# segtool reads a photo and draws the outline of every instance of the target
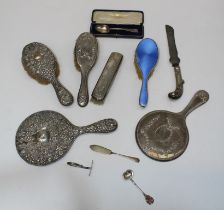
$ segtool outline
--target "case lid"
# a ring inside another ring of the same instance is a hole
[[[116,24],[135,25],[139,25],[143,24],[144,20],[144,13],[141,11],[137,11],[119,10],[93,10],[92,17],[92,22],[99,24]]]

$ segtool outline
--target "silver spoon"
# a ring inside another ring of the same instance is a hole
[[[145,198],[146,202],[150,205],[154,203],[154,199],[149,195],[145,194],[142,189],[138,186],[132,178],[133,178],[134,174],[135,173],[131,170],[130,169],[126,170],[123,174],[123,176],[125,180],[129,180],[141,191]]]
[[[111,28],[107,25],[96,25],[96,28],[95,26],[96,31],[97,31],[101,33],[109,33],[111,29],[112,30],[119,30],[131,32],[136,33],[138,33],[138,29],[132,29],[118,28],[112,28],[114,27]]]

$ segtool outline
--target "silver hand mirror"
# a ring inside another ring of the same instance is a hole
[[[67,153],[78,136],[85,133],[108,133],[116,130],[117,126],[117,122],[113,119],[105,119],[92,124],[88,126],[79,127],[74,125],[61,114],[57,112],[53,111],[41,111],[31,115],[24,120],[20,125],[17,131],[16,136],[16,148],[19,154],[27,163],[38,166],[48,165],[49,164],[56,161],[61,158]]]
[[[40,83],[43,84],[47,84],[51,83],[52,84],[54,88],[59,101],[62,105],[67,106],[72,104],[73,102],[73,97],[71,93],[57,80],[57,78],[59,74],[59,70],[57,62],[55,57],[51,50],[45,45],[41,43],[35,42],[34,42],[25,46],[22,53],[22,63],[24,67],[24,68],[31,77],[36,80]]]
[[[97,39],[91,34],[87,32],[85,32],[80,35],[77,40],[76,43],[74,51],[74,61],[77,67],[77,69],[81,71],[81,83],[77,99],[79,106],[84,107],[88,104],[89,100],[88,85],[88,76],[96,61],[98,54],[98,46]]]
[[[157,160],[164,161],[172,160],[178,157],[183,154],[187,147],[189,140],[189,135],[185,120],[189,113],[193,111],[193,110],[207,102],[209,98],[209,94],[204,90],[200,90],[194,95],[190,102],[183,111],[177,113],[173,113],[168,111],[160,110],[151,112],[142,117],[139,122],[136,128],[136,140],[139,147],[147,156]]]

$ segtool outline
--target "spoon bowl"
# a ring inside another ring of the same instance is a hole
[[[134,174],[133,170],[130,169],[126,170],[123,174],[123,176],[125,180],[129,180],[133,178]]]

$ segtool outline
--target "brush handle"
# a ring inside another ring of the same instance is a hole
[[[52,84],[54,88],[59,101],[62,105],[67,106],[71,105],[72,104],[74,100],[72,95],[60,82],[56,79],[51,82],[51,84]]]
[[[147,105],[148,101],[148,97],[147,82],[147,78],[143,78],[142,80],[142,84],[140,93],[139,102],[140,106],[145,107]]]
[[[209,96],[208,92],[207,92],[204,90],[200,90],[195,93],[195,94],[192,98],[188,105],[184,108],[184,110],[180,112],[181,115],[186,118],[188,115],[190,113],[197,108],[205,103],[209,100]]]
[[[81,77],[81,83],[78,95],[77,101],[80,107],[84,107],[88,104],[89,100],[88,87],[87,79],[87,75],[86,74],[82,74]]]
[[[107,133],[115,131],[117,128],[117,121],[113,119],[104,119],[87,126],[79,127],[79,134],[90,133]],[[75,129],[77,129],[76,127]]]

